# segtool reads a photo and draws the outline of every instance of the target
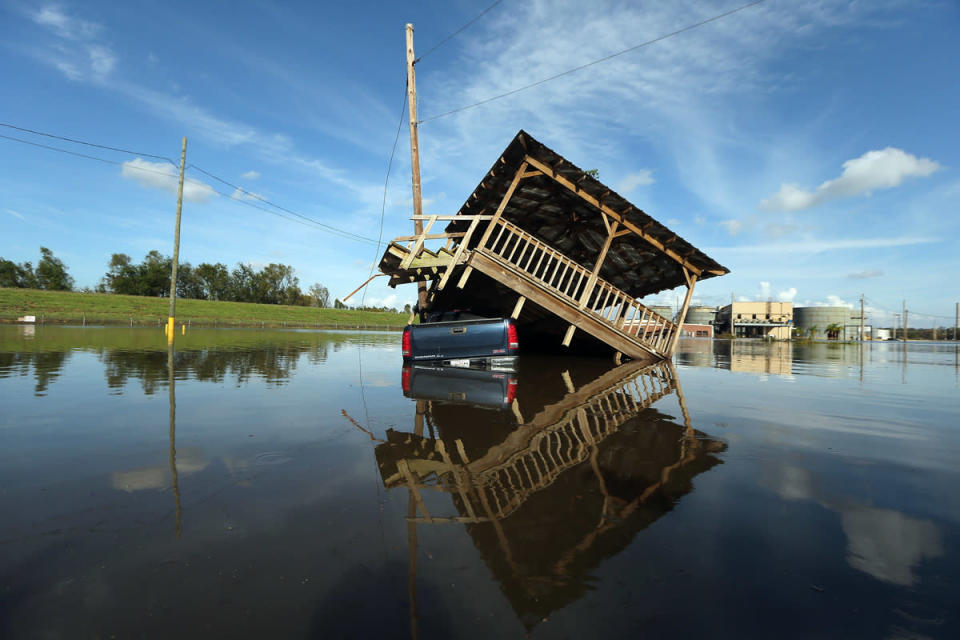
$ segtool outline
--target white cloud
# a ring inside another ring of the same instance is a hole
[[[771,288],[770,282],[762,281],[760,284],[760,293],[759,300],[766,300],[770,298],[770,294]]]
[[[255,180],[260,179],[261,175],[258,171],[251,170],[243,173],[241,177],[248,180]]]
[[[646,186],[655,183],[651,170],[647,169],[642,169],[640,171],[628,174],[615,185],[615,190],[622,195],[627,195],[640,186]]]
[[[743,227],[743,223],[739,220],[732,219],[730,220],[726,220],[719,223],[731,236],[735,236],[741,231]]]
[[[793,302],[796,296],[798,291],[795,287],[792,287],[779,292],[778,293],[777,297],[780,302]]]
[[[871,150],[859,157],[844,162],[841,176],[825,182],[811,192],[793,184],[783,183],[778,192],[760,203],[760,208],[766,211],[797,211],[810,208],[836,198],[870,194],[876,190],[897,187],[907,178],[929,176],[941,167],[938,163],[928,158],[919,158],[898,148],[888,147],[881,150]]]
[[[24,219],[24,215],[16,211],[9,209],[5,209],[5,212],[9,214],[22,220]]]
[[[837,295],[831,294],[827,296],[826,302],[818,301],[813,303],[813,306],[822,307],[841,307],[854,308],[853,304],[847,302]]]
[[[177,168],[170,164],[159,162],[150,162],[137,158],[122,164],[122,177],[130,179],[144,187],[160,189],[177,194],[179,181]],[[193,179],[186,179],[183,185],[183,197],[185,201],[200,203],[205,202],[217,196],[213,188],[209,185]]]
[[[700,226],[704,225],[707,222],[706,217],[702,216],[695,216],[694,221],[694,223]]]

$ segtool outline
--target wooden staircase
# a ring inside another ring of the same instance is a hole
[[[390,286],[417,281],[436,280],[432,290],[438,291],[447,286],[455,273],[460,275],[455,285],[464,289],[474,268],[516,292],[521,298],[515,316],[526,299],[570,323],[564,343],[568,345],[575,329],[583,330],[632,359],[652,360],[668,358],[672,353],[678,328],[676,324],[661,316],[598,276],[597,269],[589,270],[505,219],[487,216],[428,216],[430,222],[420,235],[397,238],[388,247],[380,263],[380,271],[390,276]],[[428,234],[433,223],[443,219],[471,220],[470,228],[464,233]],[[447,244],[437,251],[424,247],[425,240],[446,238]],[[481,239],[470,246],[480,220],[489,220]]]

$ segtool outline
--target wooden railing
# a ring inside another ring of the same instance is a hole
[[[471,487],[482,494],[481,500],[490,516],[500,520],[511,514],[534,493],[552,484],[563,472],[587,460],[598,444],[655,401],[673,391],[675,383],[670,370],[666,366],[658,364],[635,375],[605,392],[593,397],[585,404],[570,410],[557,422],[534,435],[526,447],[492,468],[470,474]],[[451,474],[446,474],[440,480],[443,485],[458,480]],[[449,492],[453,486],[446,486]]]
[[[515,225],[501,218],[492,222],[495,226],[484,245],[478,248],[497,257],[569,301],[618,330],[635,337],[661,354],[667,353],[673,337],[677,330],[676,324],[648,308],[610,283],[594,275],[587,269]]]

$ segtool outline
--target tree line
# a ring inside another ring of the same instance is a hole
[[[249,264],[238,263],[232,270],[222,263],[201,263],[195,267],[188,263],[178,263],[177,296],[181,298],[305,306],[347,308],[338,300],[332,306],[328,289],[320,283],[314,283],[304,293],[292,266],[272,263],[258,269]],[[125,253],[113,253],[108,264],[108,270],[95,288],[95,292],[158,297],[170,296],[172,258],[153,249],[137,264]],[[41,247],[41,258],[35,268],[31,262],[17,263],[0,257],[0,287],[73,291],[74,281],[63,262],[46,247]]]

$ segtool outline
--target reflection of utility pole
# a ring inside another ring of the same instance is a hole
[[[860,301],[860,340],[862,343],[865,339],[865,323],[864,300],[864,296],[865,295],[861,294]]]
[[[169,398],[169,462],[172,475],[172,488],[175,499],[175,529],[177,538],[181,538],[181,507],[176,460],[175,438],[176,422],[175,379],[174,356],[174,347],[172,343],[172,331],[168,348],[168,376]]]
[[[409,490],[407,526],[408,532],[408,591],[411,633],[411,639],[416,640],[418,637],[418,618],[416,588],[416,576],[418,537],[416,525],[417,509],[413,486],[411,483]],[[422,437],[424,429],[424,418],[427,408],[427,401],[417,400],[414,433],[417,438]]]
[[[179,177],[179,181],[175,228],[175,236],[171,275],[170,302],[167,330],[168,344],[172,344],[174,340],[175,324],[175,310],[178,266],[180,235],[181,216],[185,162],[185,156],[187,144],[187,138],[183,136],[181,159]]]
[[[908,333],[907,310],[905,300],[903,302],[902,322],[903,322],[903,339],[905,342],[908,338]]]

